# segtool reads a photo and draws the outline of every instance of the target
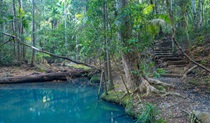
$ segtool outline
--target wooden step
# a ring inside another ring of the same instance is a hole
[[[172,51],[154,51],[154,53],[172,53]]]
[[[182,57],[178,57],[173,56],[171,57],[167,57],[161,59],[164,61],[179,61],[183,59]]]
[[[168,54],[173,55],[173,53],[169,52],[157,52],[159,53],[154,53],[154,55],[170,55]]]
[[[189,63],[188,61],[184,61],[180,60],[182,61],[168,61],[167,65],[168,64],[169,65],[185,65]]]
[[[163,44],[172,44],[172,42],[170,41],[156,41],[155,40],[154,45]]]
[[[165,48],[167,47],[154,47],[154,49],[153,47],[154,51],[172,51],[172,48],[171,47]]]
[[[161,75],[161,77],[166,77],[179,78],[183,76],[180,74],[163,74],[165,75]]]
[[[186,67],[187,65],[188,64],[185,64],[181,65],[174,65],[177,67]]]
[[[174,55],[169,53],[168,54],[166,53],[162,54],[164,53],[160,54],[154,54],[155,57],[160,57],[158,58],[163,57],[172,57]]]

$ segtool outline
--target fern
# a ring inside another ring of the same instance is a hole
[[[190,113],[190,123],[201,123],[203,122],[199,120],[196,116],[194,112]]]
[[[142,114],[138,117],[137,122],[140,123],[167,123],[165,120],[161,119],[157,119],[158,112],[156,108],[156,107],[149,103],[145,105],[147,106],[146,107]]]
[[[146,108],[144,112],[139,116],[137,122],[140,123],[154,123],[156,118],[155,118],[157,111],[156,113],[156,108],[151,104],[147,103],[149,104],[146,104]]]

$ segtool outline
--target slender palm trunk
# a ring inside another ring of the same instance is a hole
[[[16,7],[15,0],[13,0],[13,32],[15,36],[16,38],[17,36],[17,22],[16,11]],[[17,40],[15,37],[14,46],[14,53],[15,59],[17,59],[19,63],[19,58],[17,51]]]
[[[66,46],[67,44],[67,39],[66,32],[67,24],[67,20],[65,19],[67,19],[66,6],[66,2],[64,0],[64,41]]]
[[[34,11],[34,0],[32,0],[32,38],[33,42],[32,40],[32,44],[35,48],[35,24]],[[35,51],[33,48],[32,54],[31,65],[33,66],[34,65],[35,57]]]
[[[20,20],[20,30],[19,28],[20,38],[23,43],[24,41],[24,37],[23,36],[24,32],[24,28],[22,22],[23,24],[22,20],[23,21],[21,17]],[[22,54],[22,59],[25,60],[26,53],[25,48],[25,46],[24,45],[20,45],[20,49],[21,49],[23,50],[20,50],[20,55],[19,53],[20,57]],[[18,0],[19,4],[19,13],[21,13],[21,8],[23,10],[22,4],[22,0]],[[21,47],[22,47],[23,48],[21,48]]]
[[[107,68],[108,85],[108,90],[110,90],[114,89],[114,85],[112,77],[112,72],[111,63],[110,59],[111,61],[110,56],[110,48],[109,50],[110,44],[110,39],[108,42],[107,35],[108,31],[107,33],[108,29],[108,13],[107,0],[103,1],[105,2],[104,5],[105,22],[104,25],[105,23],[106,37],[106,41],[105,39],[106,43],[106,46],[105,44],[106,50],[106,54]]]
[[[199,29],[202,25],[202,2],[203,4],[202,0],[199,0],[198,5],[198,19],[197,24]]]
[[[192,7],[193,13],[193,17],[194,21],[193,19],[194,25],[194,32],[197,28],[197,20],[196,22],[197,18],[196,13],[197,15],[196,10],[196,0],[192,0]]]
[[[79,47],[78,36],[76,34],[76,61],[79,61]]]

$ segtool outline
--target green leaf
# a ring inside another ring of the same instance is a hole
[[[31,37],[26,37],[25,40],[27,41],[31,41]]]
[[[25,16],[25,11],[21,8],[19,8],[19,15],[21,18]]]
[[[151,13],[153,10],[154,5],[152,4],[150,4],[150,5],[145,8],[144,7],[143,14],[147,15]]]
[[[154,17],[157,18],[162,19],[166,22],[170,24],[171,23],[170,18],[168,14],[158,14]]]
[[[83,18],[84,16],[83,12],[82,14],[75,14],[75,17],[79,19]]]

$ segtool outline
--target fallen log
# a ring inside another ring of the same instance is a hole
[[[92,71],[91,70],[87,70],[85,71],[79,71],[63,72],[50,73],[38,74],[25,76],[11,77],[0,77],[0,84],[11,84],[22,83],[39,82],[43,82],[57,80],[67,80],[67,78],[71,78],[72,79],[82,77],[89,77],[91,75]]]

